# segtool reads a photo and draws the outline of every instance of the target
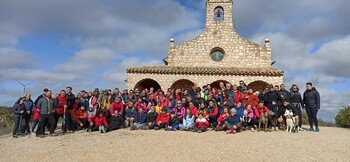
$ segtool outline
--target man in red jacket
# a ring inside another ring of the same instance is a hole
[[[166,113],[166,109],[163,108],[161,112],[158,116],[156,122],[157,126],[156,124],[155,130],[158,130],[162,128],[165,128],[165,126],[169,120],[170,118],[169,114]]]
[[[54,128],[56,129],[58,122],[59,118],[61,117],[63,120],[64,116],[63,118],[65,111],[65,110],[67,107],[67,101],[66,92],[65,90],[61,90],[59,95],[55,98],[54,102],[55,108],[55,123]],[[65,121],[63,125],[62,123],[62,130],[64,134],[66,131],[66,126]]]

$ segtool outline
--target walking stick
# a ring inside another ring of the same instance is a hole
[[[65,124],[66,116],[66,108],[64,108],[64,111],[62,125],[62,130],[63,134],[65,134],[65,130],[66,128]]]

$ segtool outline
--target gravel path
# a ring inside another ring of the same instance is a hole
[[[350,157],[350,129],[334,128],[322,127],[320,133],[310,132],[305,131],[298,133],[288,133],[281,131],[271,133],[246,131],[241,133],[226,135],[225,132],[209,132],[201,133],[183,132],[179,131],[175,132],[156,131],[152,130],[146,131],[140,131],[120,130],[104,134],[96,133],[98,132],[88,133],[83,131],[56,137],[49,137],[42,139],[37,138],[33,135],[29,138],[28,136],[14,139],[9,135],[0,136],[0,161],[79,161],[83,162],[88,161],[182,161],[206,161],[210,160],[221,161],[349,161]]]

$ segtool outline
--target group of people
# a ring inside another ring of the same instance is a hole
[[[56,129],[61,119],[62,133],[73,133],[78,130],[85,130],[88,132],[97,131],[104,133],[119,129],[142,130],[147,130],[151,129],[158,130],[174,131],[179,130],[185,131],[204,132],[208,130],[221,131],[226,131],[227,134],[234,134],[242,130],[261,131],[278,131],[286,120],[286,110],[293,112],[293,120],[296,125],[296,129],[301,129],[302,123],[302,109],[305,109],[309,119],[310,126],[309,131],[319,131],[317,113],[320,108],[320,97],[318,91],[313,87],[312,83],[306,83],[306,91],[301,95],[297,85],[292,85],[289,92],[285,89],[285,85],[270,85],[259,92],[255,92],[242,81],[239,81],[239,86],[221,82],[217,88],[210,85],[206,85],[201,88],[195,85],[187,89],[169,89],[165,92],[160,89],[156,90],[154,88],[144,89],[125,90],[121,91],[117,88],[113,90],[104,90],[100,91],[97,87],[93,92],[87,92],[83,90],[74,95],[72,92],[72,87],[68,87],[53,96],[51,91],[45,88],[42,93],[33,103],[30,92],[25,96],[18,99],[13,107],[14,121],[13,137],[16,138],[35,132],[37,137],[44,138],[47,129],[49,132],[49,136],[57,136]],[[32,117],[34,121],[31,128],[29,125]]]

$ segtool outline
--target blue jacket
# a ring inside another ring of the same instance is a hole
[[[135,117],[135,123],[142,124],[147,122],[147,116],[145,112],[141,112],[143,113],[137,113]]]
[[[243,118],[244,114],[244,108],[242,107],[238,107],[240,108],[237,108],[236,112],[237,116],[240,116],[238,117]]]
[[[135,117],[137,112],[136,108],[132,107],[134,108],[129,108],[128,106],[125,110],[125,117],[131,117],[129,118],[134,117]]]
[[[193,127],[194,125],[194,115],[190,116],[188,115],[187,114],[185,118],[183,118],[183,125],[186,127]]]
[[[25,99],[24,102],[24,106],[26,110],[27,111],[31,111],[29,112],[33,113],[34,104],[32,100],[29,100]]]
[[[233,116],[231,116],[225,120],[231,125],[236,125],[240,122],[240,118],[237,114]]]
[[[21,112],[22,111],[26,110],[25,109],[24,105],[16,104],[15,104],[12,109],[13,113],[14,113],[14,117],[20,117],[22,115]]]

